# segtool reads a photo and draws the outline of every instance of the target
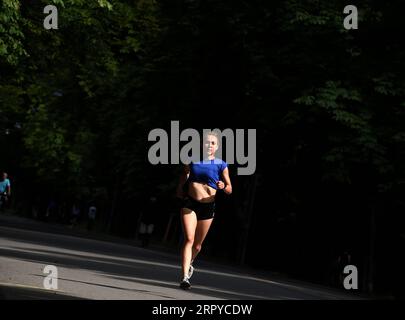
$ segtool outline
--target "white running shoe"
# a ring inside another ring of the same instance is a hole
[[[189,280],[192,276],[194,271],[194,268],[192,264],[191,263],[189,269],[188,274],[188,278]]]
[[[180,283],[180,288],[185,289],[190,289],[191,287],[191,285],[188,278],[186,277],[184,277],[182,281]]]

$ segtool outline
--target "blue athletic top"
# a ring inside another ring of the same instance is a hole
[[[4,179],[6,180],[0,181],[0,193],[4,193],[6,191],[8,186],[10,186],[10,182],[9,179]]]
[[[193,162],[189,164],[190,169],[190,173],[188,181],[193,182],[205,183],[214,189],[218,189],[216,184],[220,179],[221,175],[224,170],[228,166],[227,163],[220,159],[216,159],[210,160],[205,160],[197,162]]]

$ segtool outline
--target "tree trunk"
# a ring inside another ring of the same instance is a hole
[[[376,230],[376,222],[375,209],[373,206],[371,209],[370,225],[369,250],[368,274],[367,289],[368,294],[369,293],[373,293],[374,291],[374,287],[375,265],[375,252]]]
[[[247,225],[245,230],[246,230],[243,238],[241,255],[240,262],[241,265],[245,264],[246,260],[247,249],[249,238],[249,233],[251,226],[252,221],[253,213],[255,198],[257,182],[257,174],[254,174],[252,178],[251,186],[248,190],[248,194],[247,196],[249,200],[246,212],[247,210]]]

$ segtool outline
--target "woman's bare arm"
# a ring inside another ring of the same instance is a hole
[[[224,187],[223,189],[225,193],[229,195],[230,194],[232,193],[232,188],[231,181],[229,176],[229,172],[228,168],[225,168],[222,173],[222,175],[224,182]]]
[[[188,165],[185,165],[179,179],[179,181],[176,192],[176,196],[179,198],[183,198],[184,194],[183,193],[183,187],[186,182],[188,178],[190,173],[190,169]]]

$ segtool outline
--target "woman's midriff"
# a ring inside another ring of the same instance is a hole
[[[201,202],[205,203],[209,203],[214,201],[215,199],[216,189],[213,188],[205,184],[195,182],[191,182],[189,185],[188,191],[188,195],[194,199]]]

